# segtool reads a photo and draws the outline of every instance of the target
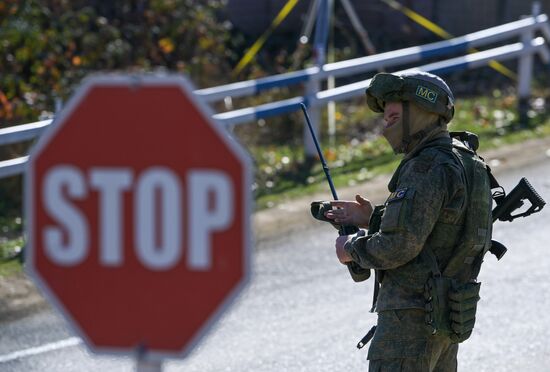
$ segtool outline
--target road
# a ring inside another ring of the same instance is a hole
[[[164,371],[261,371],[265,372],[298,371],[367,371],[366,348],[359,352],[354,346],[376,321],[376,315],[368,312],[372,295],[372,283],[356,284],[349,279],[345,267],[338,264],[333,251],[333,243],[336,231],[321,223],[303,232],[261,242],[254,256],[252,282],[238,301],[187,359],[166,361]],[[548,252],[550,207],[546,207],[541,213],[509,223],[496,222],[493,237],[508,246],[509,250],[500,263],[489,254],[480,275],[482,286],[477,321],[473,336],[459,348],[459,371],[523,371],[541,372],[550,370],[550,345],[547,334],[550,323],[550,282],[550,256]],[[53,311],[46,310],[13,322],[0,324],[0,372],[60,371],[132,371],[136,365],[131,358],[90,355],[79,339],[72,334],[64,320]],[[509,191],[523,175],[527,177],[545,200],[550,201],[550,160],[546,160],[499,175],[500,182]]]

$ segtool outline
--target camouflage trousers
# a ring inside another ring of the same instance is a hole
[[[402,371],[419,372],[457,372],[457,360],[458,344],[453,344],[448,337],[437,335],[432,335],[425,323],[423,310],[409,309],[401,309],[399,310],[390,310],[379,312],[377,328],[368,353],[369,367],[369,372],[398,372]]]

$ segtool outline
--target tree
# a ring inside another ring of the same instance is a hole
[[[231,23],[220,21],[219,15],[224,5],[224,0],[123,0],[110,2],[99,0],[3,0],[0,5],[0,127],[31,122],[53,116],[56,100],[65,101],[83,78],[88,74],[100,71],[150,71],[161,69],[187,73],[199,88],[227,82],[231,75],[232,64],[238,58],[233,54],[239,39],[233,34]],[[0,181],[0,199],[14,201],[0,206],[0,213],[20,206],[20,178]],[[28,149],[28,144],[0,148],[0,160],[24,155]]]

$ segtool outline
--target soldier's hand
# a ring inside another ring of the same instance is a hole
[[[351,236],[347,236],[343,235],[344,236],[339,236],[336,240],[336,253],[339,260],[342,264],[345,264],[354,260],[352,258],[349,254],[344,248],[345,243],[351,238]]]
[[[332,220],[336,223],[342,225],[354,225],[363,228],[367,228],[374,208],[372,203],[368,200],[359,195],[356,195],[356,201],[331,201],[333,209],[325,213],[325,217]]]

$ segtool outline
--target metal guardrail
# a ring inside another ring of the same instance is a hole
[[[437,57],[449,54],[464,52],[476,47],[502,41],[526,32],[539,30],[543,32],[547,40],[550,40],[550,28],[547,15],[543,14],[536,17],[532,17],[494,27],[451,39],[413,47],[333,63],[325,64],[322,69],[314,66],[303,70],[209,88],[199,90],[195,93],[208,102],[220,101],[229,96],[233,98],[253,95],[277,87],[283,87],[300,83],[306,82],[314,76],[319,79],[325,79],[330,76],[338,77],[354,75],[360,73],[416,62],[429,58]]]
[[[316,93],[313,100],[309,100],[305,97],[299,97],[277,101],[249,108],[240,109],[213,115],[217,119],[228,125],[240,124],[299,110],[300,103],[305,103],[309,106],[321,106],[330,101],[340,101],[363,95],[370,82],[370,79],[365,80]],[[517,43],[443,61],[416,67],[421,70],[438,74],[442,74],[465,69],[485,66],[492,60],[498,59],[500,61],[514,58],[526,53],[539,52],[546,63],[550,62],[550,53],[542,36],[532,40],[531,44],[526,46],[522,43]]]
[[[417,62],[430,58],[465,52],[473,48],[498,42],[517,36],[521,36],[521,41],[491,49],[420,66],[416,68],[439,74],[484,66],[495,60],[501,61],[519,57],[521,62],[518,86],[523,95],[531,80],[531,72],[532,56],[537,52],[546,64],[550,62],[550,53],[545,39],[550,41],[550,28],[548,17],[543,14],[483,30],[452,39],[349,60],[326,64],[321,67],[311,67],[304,70],[198,90],[194,93],[208,102],[214,102],[229,97],[234,98],[255,95],[266,90],[303,83],[317,82],[332,76],[337,77],[350,76],[365,72]],[[216,114],[212,116],[224,125],[236,125],[299,110],[301,102],[316,109],[330,101],[341,101],[362,95],[371,80],[368,79],[323,91],[307,90],[306,95]],[[32,139],[40,135],[53,120],[46,120],[0,129],[0,146]],[[0,161],[0,178],[23,173],[27,157]],[[534,37],[535,32],[540,32],[544,37]]]
[[[53,120],[44,120],[38,122],[9,127],[8,128],[0,129],[0,145],[3,145],[15,143],[33,139],[41,133]]]

